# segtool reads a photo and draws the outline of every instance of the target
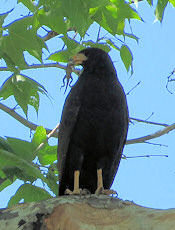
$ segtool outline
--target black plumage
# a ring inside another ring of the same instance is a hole
[[[78,183],[78,188],[89,190],[92,194],[96,192],[97,193],[110,189],[119,165],[123,149],[126,139],[128,127],[128,112],[126,98],[122,87],[116,75],[114,67],[110,58],[106,52],[97,48],[87,48],[74,56],[74,64],[81,64],[84,69],[77,82],[70,92],[66,99],[63,109],[59,133],[58,156],[59,190],[59,195],[64,195],[66,189],[69,189],[67,194],[71,194],[71,190],[75,194],[81,194],[80,190],[77,191],[77,187],[76,183]],[[103,183],[100,183],[100,173],[102,173],[102,177]]]

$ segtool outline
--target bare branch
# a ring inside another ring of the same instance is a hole
[[[0,67],[0,71],[11,71],[6,67]]]
[[[163,129],[152,134],[148,135],[142,137],[129,140],[126,141],[127,146],[129,144],[141,143],[144,143],[148,140],[156,138],[168,133],[173,130],[175,129],[175,123]]]
[[[155,145],[162,147],[168,147],[168,145],[167,145],[156,143],[145,141],[146,144]]]
[[[130,120],[134,120],[135,121],[149,124],[162,126],[166,127],[170,126],[167,124],[159,123],[145,120],[134,118],[130,117]]]
[[[97,38],[96,42],[98,43],[100,39],[101,26],[99,26],[98,35],[97,33]]]
[[[168,157],[168,155],[163,155],[159,154],[161,155],[145,155],[133,156],[129,156],[123,155],[122,158],[123,159],[136,158],[140,158],[144,157],[148,158],[153,157]]]
[[[170,125],[163,129],[152,134],[138,138],[133,139],[125,141],[127,145],[129,144],[142,143],[146,143],[147,140],[153,139],[161,136],[168,133],[169,132],[175,129],[175,123],[171,125]],[[36,129],[38,125],[34,124],[35,123],[30,122],[21,116],[13,110],[6,106],[1,103],[0,104],[0,109],[7,113],[21,123],[25,126],[31,129],[32,130],[36,130]],[[46,128],[46,133],[49,134],[53,132],[52,137],[54,137],[58,138],[58,133],[56,131]],[[161,125],[163,124],[157,123],[155,124],[159,125],[157,124]],[[139,121],[142,122],[144,121]],[[133,119],[132,117],[131,119]],[[148,123],[147,121],[146,123]]]
[[[152,112],[150,116],[145,119],[145,121],[147,121],[153,116],[154,112]]]
[[[38,64],[30,65],[25,68],[25,70],[28,69],[32,69],[47,68],[54,67],[59,68],[65,70],[66,70],[66,66],[62,65],[58,63],[48,63],[46,64]],[[77,69],[72,69],[72,73],[73,72],[78,75],[79,75],[81,71]],[[9,71],[8,68],[4,67],[0,67],[0,71]]]
[[[171,76],[175,73],[175,69],[174,69],[167,78],[167,81],[166,88],[169,93],[172,94],[172,93],[168,88],[169,81],[170,82],[174,80],[175,79],[170,79]]]
[[[126,96],[128,96],[138,85],[142,82],[140,81],[130,90],[128,90],[130,91],[126,93]]]
[[[59,35],[57,32],[53,31],[48,31],[43,27],[42,27],[44,30],[48,32],[48,34],[42,39],[45,41],[47,41],[56,36]]]
[[[36,130],[36,129],[38,125],[34,124],[35,123],[30,122],[21,116],[13,110],[6,106],[1,103],[0,104],[0,109],[2,110],[11,116],[25,126],[31,129],[32,130]],[[50,129],[44,128],[46,129],[46,133],[49,134],[52,130]],[[58,135],[59,134],[55,133],[54,132],[53,137],[58,137]]]
[[[56,36],[60,35],[60,34],[52,30],[48,31],[47,29],[42,26],[42,29],[48,32],[46,36],[43,37],[43,40],[46,41],[47,41]],[[71,31],[75,31],[76,35],[78,32],[77,33],[76,28],[71,28],[71,27],[67,29],[67,32]]]

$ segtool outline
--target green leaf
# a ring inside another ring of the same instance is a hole
[[[147,0],[147,2],[150,3],[148,4],[152,6],[153,4],[153,0]]]
[[[4,98],[2,99],[7,99],[9,96],[14,95],[16,101],[20,106],[23,110],[27,117],[28,105],[29,105],[33,106],[38,114],[39,104],[39,92],[43,94],[47,95],[47,92],[45,88],[37,82],[26,76],[17,74],[19,75],[14,74],[5,81],[0,89],[0,97]]]
[[[0,170],[0,177],[1,179],[5,179],[6,177],[6,176],[3,171]]]
[[[124,36],[131,38],[137,41],[138,43],[139,38],[136,36],[132,34],[124,33]]]
[[[13,175],[12,179],[9,179],[5,173],[1,170],[0,171],[0,192],[5,188],[12,184],[17,178],[14,176]]]
[[[13,89],[12,84],[13,86],[12,80],[12,76],[10,76],[10,77],[6,79],[6,80],[3,84],[0,89],[0,98],[1,96],[4,100],[6,99],[15,93],[13,93]]]
[[[120,51],[120,50],[113,41],[112,39],[108,39],[106,40],[107,44],[108,44],[112,47],[118,51]]]
[[[46,131],[44,127],[42,126],[38,126],[36,129],[35,133],[32,140],[32,143],[35,147],[36,149],[46,138]]]
[[[161,22],[162,22],[164,11],[166,6],[168,2],[168,0],[158,0],[157,6],[155,12],[156,18]]]
[[[0,149],[7,150],[5,151],[13,152],[12,148],[11,147],[5,138],[0,137]]]
[[[123,0],[111,0],[110,3],[110,4],[97,7],[93,8],[90,9],[90,13],[92,18],[105,29],[109,32],[114,35],[116,34],[120,35],[124,34],[125,20],[126,19],[130,20],[131,19],[136,19],[141,20],[141,19],[137,12],[133,9],[132,9],[130,5]]]
[[[2,37],[2,41],[0,43],[1,56],[0,58],[4,58],[10,70],[15,71],[15,66],[17,66],[22,69],[25,69],[27,65],[25,62],[23,52],[26,51],[33,53],[31,54],[35,53],[35,57],[37,57],[41,62],[42,60],[42,47],[46,48],[44,41],[36,34],[36,29],[32,26],[34,22],[35,18],[31,16],[29,17],[25,17],[22,19],[18,20],[6,27],[4,28],[9,30],[8,31],[9,35],[8,35]]]
[[[57,160],[57,146],[51,146],[46,142],[42,148],[38,151],[38,156],[39,162],[40,162],[42,166],[51,164],[55,161]],[[46,138],[46,131],[44,127],[42,126],[38,126],[34,135],[33,140],[32,138],[32,143],[35,147],[36,149]]]
[[[69,38],[66,36],[62,38],[62,39],[67,47],[67,49],[62,51],[57,52],[53,54],[48,58],[51,60],[53,60],[59,62],[63,62],[67,63],[72,56],[84,48],[83,46],[78,43],[74,40]]]
[[[25,181],[25,182],[30,181],[31,183],[35,181],[37,178],[30,174],[30,175],[25,173],[24,170],[23,170],[18,167],[14,166],[6,166],[3,168],[3,172],[7,175],[5,176],[12,181],[13,181],[17,179]]]
[[[15,138],[13,138],[7,137],[7,141],[13,151],[14,154],[19,157],[24,159],[29,162],[30,161],[34,160],[35,156],[36,158],[36,154],[34,154],[34,151],[35,149],[32,143],[22,140]]]
[[[62,12],[64,12],[64,15],[68,20],[69,18],[68,22],[69,26],[73,28],[75,30],[82,36],[84,36],[86,32],[89,27],[93,22],[90,17],[89,12],[89,10],[90,6],[89,1],[75,0],[74,1],[70,0],[66,0],[62,1]]]
[[[33,163],[30,163],[23,159],[10,152],[0,149],[0,160],[1,164],[0,165],[0,169],[4,171],[5,170],[10,167],[19,169],[18,172],[21,171],[24,177],[25,173],[27,178],[27,176],[34,178],[32,179],[35,180],[39,178],[43,180],[45,182],[47,182],[46,178],[41,173],[37,166]]]
[[[132,54],[130,50],[127,46],[123,45],[120,50],[120,55],[123,62],[127,71],[129,71],[129,67],[131,66],[132,62],[133,59]]]
[[[68,49],[66,50],[53,53],[55,54],[50,55],[49,60],[53,60],[54,61],[67,63],[72,55],[71,55],[69,50]]]
[[[66,24],[64,20],[64,15],[63,15],[61,10],[57,6],[56,8],[52,7],[54,8],[49,8],[49,10],[45,12],[44,8],[40,9],[37,14],[37,19],[40,25],[40,26],[44,25],[48,27],[55,32],[57,32],[59,34],[66,34],[67,32],[67,28]]]
[[[107,44],[103,43],[105,44],[100,43],[96,43],[89,41],[85,42],[83,42],[83,45],[85,45],[85,47],[83,47],[83,49],[90,46],[90,47],[94,47],[102,49],[108,53],[110,50],[110,48]]]
[[[47,143],[45,143],[44,147],[39,150],[38,153],[38,157],[41,164],[42,165],[48,165],[53,163],[53,162],[57,160],[57,146],[51,146]]]
[[[56,195],[58,195],[58,187],[57,180],[58,182],[58,177],[59,176],[55,175],[55,171],[52,166],[53,166],[52,164],[49,168],[47,175],[48,182],[47,184],[51,190]]]
[[[7,178],[7,179],[4,180],[0,185],[0,192],[7,187],[13,183],[13,181],[11,181],[11,180]]]
[[[21,199],[24,199],[24,202],[34,202],[48,199],[52,197],[50,194],[43,189],[32,185],[30,184],[23,184],[25,185],[21,185],[14,196],[11,198],[8,204],[8,207],[10,207],[20,202]]]
[[[5,19],[7,15],[6,14],[2,14],[1,16],[0,14],[0,28],[2,28],[2,24],[4,23],[4,19]]]
[[[24,0],[18,0],[18,3],[21,2],[32,12],[35,12],[37,9],[37,7],[34,3],[34,1]]]
[[[169,1],[175,8],[175,0],[169,0]]]

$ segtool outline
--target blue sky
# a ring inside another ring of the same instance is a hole
[[[175,29],[174,25],[175,19],[175,9],[169,4],[165,10],[163,23],[155,22],[154,7],[150,7],[145,1],[138,4],[138,11],[145,22],[135,21],[130,22],[132,29],[135,35],[140,38],[138,44],[134,41],[126,40],[126,44],[129,46],[133,53],[134,60],[133,62],[134,74],[131,76],[127,73],[123,64],[116,52],[111,51],[110,54],[118,74],[118,77],[124,88],[126,93],[136,85],[140,80],[141,82],[127,97],[130,116],[135,118],[146,119],[153,113],[154,113],[149,120],[157,122],[171,124],[175,122],[175,109],[174,105],[175,97],[175,84],[171,83],[169,87],[173,94],[169,93],[166,88],[167,78],[175,66],[175,45],[174,41],[175,35]],[[168,155],[168,157],[132,158],[122,160],[116,177],[112,187],[118,192],[119,198],[126,200],[134,201],[137,204],[153,208],[175,208],[175,155],[174,151],[175,147],[175,131],[173,131],[157,139],[150,140],[149,142],[168,146],[168,147],[150,144],[139,144],[127,145],[124,150],[124,155],[129,156],[152,155],[160,155],[158,154]],[[52,97],[51,102],[45,97],[41,97],[41,105],[38,118],[31,107],[29,111],[29,120],[45,127],[54,128],[60,119],[63,104],[65,99],[64,90],[60,91],[64,74],[63,70],[54,68],[50,69],[44,69],[25,71],[27,75],[43,84]],[[0,136],[7,136],[16,137],[30,141],[30,130],[26,128],[21,124],[0,110]],[[144,136],[156,132],[164,127],[138,123],[133,123],[129,128],[128,139]],[[0,208],[5,207],[11,195],[15,193],[15,188],[19,187],[20,181],[14,185],[0,192]],[[53,51],[59,39],[55,38],[47,43],[51,51]],[[0,72],[0,86],[10,73]],[[13,99],[9,98],[3,103],[12,107],[15,105]],[[58,141],[52,138],[51,143],[55,145]],[[6,2],[0,0],[1,5]],[[20,110],[16,112],[23,115]]]

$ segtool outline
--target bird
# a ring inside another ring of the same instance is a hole
[[[91,47],[82,50],[75,55],[70,61],[71,65],[81,65],[83,70],[76,83],[71,89],[65,101],[62,113],[59,131],[58,154],[57,158],[58,160],[59,191],[58,192],[59,196],[66,195],[78,195],[91,193],[92,194],[103,194],[107,195],[114,194],[114,190],[110,189],[118,169],[122,155],[123,149],[126,141],[128,129],[128,108],[125,94],[123,88],[118,79],[117,74],[111,59],[107,52],[99,48]]]

